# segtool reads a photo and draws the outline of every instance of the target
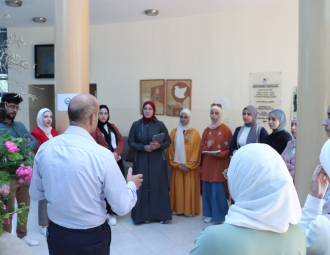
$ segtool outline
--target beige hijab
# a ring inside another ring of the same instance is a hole
[[[215,109],[219,111],[220,116],[217,122],[212,122],[211,125],[209,125],[210,130],[211,129],[215,129],[221,125],[222,123],[222,118],[223,114],[222,113],[222,109],[219,107],[215,105],[216,106],[212,106],[210,110],[211,111],[213,109]]]
[[[186,163],[186,153],[185,149],[184,136],[183,131],[188,130],[191,128],[189,124],[185,126],[183,126],[179,120],[178,126],[175,138],[175,153],[174,162],[183,164],[184,166]],[[182,113],[186,113],[188,116],[190,121],[191,115],[191,113],[189,109],[183,109],[180,114],[181,117]]]

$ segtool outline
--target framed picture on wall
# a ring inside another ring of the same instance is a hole
[[[156,115],[164,115],[165,113],[165,79],[156,79],[154,80],[141,80],[140,83],[140,92],[141,112],[142,115],[142,108],[143,104],[147,101],[151,101],[155,104],[156,108]]]
[[[192,80],[190,79],[169,79],[171,80],[167,80],[166,93],[166,115],[171,116],[180,116],[180,112],[185,108],[191,110],[191,106],[192,86]]]

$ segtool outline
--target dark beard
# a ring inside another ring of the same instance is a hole
[[[9,116],[11,115],[6,114],[6,118],[12,120],[14,120],[16,116],[16,115],[13,117]]]

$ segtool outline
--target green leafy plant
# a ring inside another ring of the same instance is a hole
[[[10,215],[16,213],[18,214],[18,221],[21,226],[24,225],[27,220],[27,218],[29,206],[25,206],[25,204],[20,202],[21,208],[16,208],[15,210],[12,208],[7,208],[5,204],[7,200],[8,201],[12,198],[8,196],[0,196],[0,235],[3,231],[3,225],[5,224],[9,224],[10,222]],[[11,179],[9,173],[5,171],[0,171],[0,186],[5,185],[10,186]]]
[[[26,144],[27,138],[26,134],[23,138],[16,138],[11,136],[9,131],[5,133],[0,131],[0,170],[9,172],[10,178],[20,179],[20,178],[16,173],[17,169],[23,164],[26,166],[33,166],[34,153],[31,150],[30,146]],[[11,142],[18,147],[16,151],[8,152],[11,150],[4,146],[7,142]]]

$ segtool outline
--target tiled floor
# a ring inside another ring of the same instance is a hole
[[[149,255],[153,254],[162,255],[188,255],[193,246],[195,239],[202,230],[208,226],[213,225],[212,223],[205,224],[202,215],[193,217],[173,216],[173,220],[168,224],[162,224],[154,222],[146,224],[134,225],[129,215],[122,217],[118,217],[118,224],[111,227],[112,235],[112,239],[110,251],[110,255]],[[31,209],[29,214],[28,229],[28,235],[32,238],[37,240],[40,242],[40,246],[31,247],[35,255],[48,255],[48,249],[46,239],[40,232],[40,228],[38,225],[37,202],[31,201]],[[14,219],[13,229],[16,229],[16,224]]]

